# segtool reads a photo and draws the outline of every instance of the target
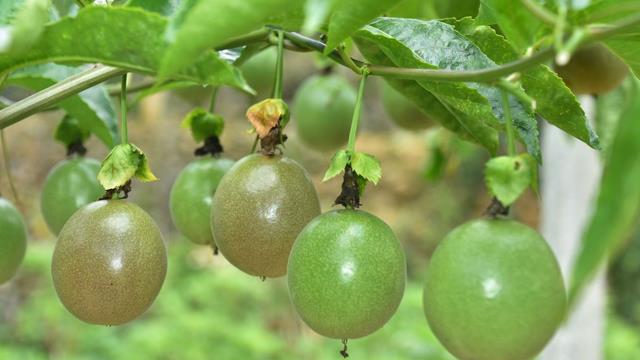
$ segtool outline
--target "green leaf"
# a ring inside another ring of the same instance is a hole
[[[302,32],[305,34],[312,34],[321,28],[329,16],[337,1],[338,0],[306,0],[305,5],[305,19],[302,28]]]
[[[510,42],[522,53],[529,47],[544,33],[545,25],[539,20],[525,7],[519,1],[509,0],[480,0],[481,3],[478,16],[478,25],[488,25],[497,24]]]
[[[528,162],[519,156],[501,156],[493,158],[486,163],[485,172],[485,179],[488,188],[491,192],[503,205],[508,206],[514,202],[531,183],[532,174]]]
[[[521,79],[524,90],[535,100],[537,105],[536,112],[550,123],[594,148],[599,149],[599,139],[590,125],[580,104],[573,93],[555,73],[545,65],[539,65],[523,73]],[[516,60],[518,57],[517,53],[505,39],[488,26],[476,26],[471,18],[467,18],[459,20],[445,20],[455,26],[456,30],[469,39],[497,64],[502,64]]]
[[[583,235],[581,247],[572,271],[569,293],[569,299],[571,303],[575,302],[581,290],[593,276],[604,261],[613,252],[626,240],[640,214],[640,157],[636,155],[640,153],[640,109],[640,81],[635,79],[635,93],[619,121],[618,128],[610,151],[610,155],[605,164],[598,197],[593,216]]]
[[[77,120],[82,128],[96,135],[109,149],[117,142],[118,136],[116,114],[112,102],[104,86],[98,85],[83,91],[76,95],[66,98],[56,105],[62,108],[69,115]],[[53,64],[47,64],[33,66],[16,71],[6,80],[6,84],[27,88],[34,91],[38,91],[53,85],[86,69],[86,67],[77,68]]]
[[[367,24],[372,20],[389,10],[400,2],[400,0],[342,0],[337,2],[334,10],[330,18],[328,28],[328,38],[325,50],[325,54],[329,52],[354,32]]]
[[[360,176],[373,183],[376,185],[382,176],[382,172],[380,163],[378,159],[373,156],[369,154],[359,152],[355,152],[351,157],[350,163],[353,170]]]
[[[51,62],[78,63],[76,62],[99,63],[120,67],[135,72],[153,74],[157,72],[160,60],[168,45],[164,35],[167,19],[157,14],[149,13],[137,8],[89,6],[80,10],[76,17],[63,19],[46,25],[43,34],[27,53],[21,54],[12,53],[0,54],[0,72],[9,71],[32,64]],[[220,59],[215,52],[209,51],[192,60],[193,65],[174,74],[174,79],[195,81],[201,84],[218,85],[229,85],[250,92],[250,88],[244,81],[239,71],[230,64]]]
[[[240,1],[218,0],[192,0],[183,2],[183,9],[179,10],[171,20],[166,36],[170,44],[162,61],[160,76],[165,77],[178,73],[198,59],[209,49],[214,48],[226,42],[231,38],[243,35],[258,29],[268,24],[297,28],[302,24],[304,8],[304,1],[272,0],[244,0]]]
[[[18,1],[11,0],[0,3],[0,53],[22,53],[28,50],[38,40],[42,33],[45,24],[49,19],[49,9],[51,4],[49,0],[22,0]]]
[[[83,143],[89,138],[91,133],[85,129],[81,128],[78,120],[68,115],[66,115],[61,121],[57,127],[54,133],[54,139],[61,143],[67,147],[72,144],[80,142]]]
[[[132,144],[119,144],[113,148],[104,160],[98,174],[98,179],[100,183],[106,190],[115,189],[124,185],[135,176],[142,181],[155,181],[157,179],[150,170],[146,156],[138,147]]]
[[[331,160],[329,167],[326,172],[324,176],[322,182],[327,181],[343,172],[347,165],[350,161],[350,156],[348,150],[338,150],[334,155]]]
[[[181,126],[190,129],[192,136],[196,142],[204,141],[206,139],[213,136],[219,137],[224,129],[224,121],[222,117],[218,115],[209,112],[203,108],[196,108],[188,113],[183,120]]]
[[[138,7],[148,11],[157,13],[165,16],[169,16],[173,14],[176,10],[180,4],[180,0],[129,0],[126,4],[126,6],[131,7]]]

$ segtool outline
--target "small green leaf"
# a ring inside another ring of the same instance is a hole
[[[216,114],[209,113],[208,111],[203,108],[196,108],[186,115],[181,124],[182,127],[190,129],[192,136],[197,143],[210,137],[215,136],[219,137],[224,129],[224,121],[222,117]]]
[[[581,247],[573,267],[569,291],[569,303],[574,303],[583,288],[594,275],[602,264],[628,237],[640,214],[640,155],[640,140],[640,95],[640,82],[635,78],[634,92],[619,121],[615,137],[610,149],[610,154],[605,164],[594,214],[583,235]]]
[[[531,170],[528,162],[519,156],[501,156],[493,158],[486,163],[485,172],[485,178],[487,186],[491,192],[503,205],[508,206],[514,202],[531,183]]]
[[[345,168],[350,161],[350,156],[348,150],[338,150],[334,155],[331,160],[329,167],[326,172],[324,176],[322,182],[327,181],[343,172]]]
[[[0,8],[0,53],[22,53],[28,50],[38,40],[42,33],[45,24],[49,19],[50,0],[25,0],[19,1],[11,0],[9,1],[4,1]]]
[[[328,28],[328,38],[325,51],[327,53],[334,49],[337,45],[357,30],[367,24],[372,20],[381,15],[402,1],[398,0],[342,0],[337,2],[334,10],[330,18]]]
[[[351,157],[351,161],[350,162],[353,169],[358,175],[370,181],[376,185],[382,176],[382,172],[381,165],[378,159],[373,156],[369,154],[359,152],[355,152]]]
[[[157,179],[150,170],[146,156],[138,147],[132,144],[119,144],[113,148],[104,160],[98,174],[98,179],[101,184],[106,190],[115,189],[124,185],[135,176],[142,181],[155,181]]]
[[[54,139],[66,146],[76,143],[83,143],[90,137],[91,133],[87,130],[82,128],[79,122],[76,118],[67,115],[63,117],[63,118],[57,127],[54,133]]]
[[[520,154],[519,157],[526,163],[527,163],[530,170],[530,184],[531,188],[535,194],[539,197],[539,180],[538,167],[538,163],[535,158],[534,158],[529,154]]]

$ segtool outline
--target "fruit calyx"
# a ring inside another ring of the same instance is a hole
[[[287,104],[281,99],[274,98],[270,98],[253,105],[248,109],[246,115],[256,132],[260,141],[261,153],[267,156],[274,156],[279,149],[279,145],[283,145],[288,137],[283,133],[283,129],[289,121],[289,112]]]
[[[340,354],[343,358],[347,358],[349,357],[348,350],[348,343],[347,345],[348,339],[342,339],[341,342],[343,345],[343,347],[341,351],[340,349]]]
[[[132,189],[131,184],[131,180],[128,180],[126,183],[121,186],[112,189],[108,189],[106,190],[104,195],[100,198],[97,200],[111,200],[115,197],[114,196],[118,198],[119,199],[127,199],[129,193]]]
[[[489,217],[494,219],[500,217],[508,216],[510,207],[506,206],[495,197],[492,197],[491,202],[485,211],[485,215]]]
[[[74,155],[83,156],[86,154],[87,150],[82,141],[75,141],[77,142],[73,142],[66,145],[67,153],[66,152],[67,157],[73,157]]]
[[[215,157],[219,157],[222,152],[224,151],[221,143],[218,136],[214,135],[206,138],[203,145],[199,147],[194,150],[194,156],[203,156],[210,155]]]
[[[341,192],[335,200],[334,205],[341,205],[349,209],[358,209],[361,205],[360,200],[360,196],[362,192],[360,188],[360,177],[353,169],[350,164],[346,164],[344,171],[343,182],[341,186]]]

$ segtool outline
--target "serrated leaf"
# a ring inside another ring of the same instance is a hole
[[[342,0],[337,2],[328,24],[328,36],[325,53],[327,53],[334,49],[337,45],[357,30],[367,24],[372,20],[381,15],[402,1],[398,0]]]
[[[278,25],[288,28],[299,28],[303,21],[304,1],[272,0],[246,0],[240,1],[218,0],[198,0],[185,2],[186,9],[178,11],[171,20],[171,24],[166,35],[170,45],[163,59],[160,73],[163,78],[178,73],[191,64],[209,49],[217,47],[230,39],[259,29],[267,24]]]
[[[359,152],[355,152],[351,157],[350,163],[353,170],[360,176],[370,181],[376,185],[382,176],[382,171],[381,166],[379,160],[372,155],[364,153]]]
[[[69,17],[47,24],[42,35],[29,51],[22,54],[14,53],[0,54],[0,72],[11,71],[24,66],[45,62],[70,63],[84,62],[111,65],[135,72],[140,72],[156,75],[160,61],[168,45],[164,35],[167,24],[166,18],[154,13],[147,12],[138,8],[89,6],[81,9],[74,18]],[[202,84],[232,86],[248,92],[252,91],[244,81],[240,72],[230,64],[220,59],[214,51],[208,51],[190,61],[191,65],[173,74],[173,79],[193,81]]]
[[[183,120],[181,124],[182,127],[190,129],[192,136],[197,143],[213,136],[220,136],[224,128],[224,121],[222,117],[218,115],[210,113],[205,108],[196,108],[188,113]]]
[[[514,202],[531,183],[531,170],[528,162],[517,156],[501,156],[490,159],[486,164],[485,169],[485,178],[487,187],[491,192],[503,205],[508,206]]]
[[[157,179],[150,170],[146,156],[138,147],[132,144],[119,144],[114,147],[104,160],[98,174],[98,179],[101,185],[107,190],[114,189],[122,186],[135,176],[142,181],[155,181]]]
[[[57,105],[73,118],[77,119],[81,127],[96,135],[110,149],[117,141],[118,135],[116,114],[111,99],[103,85],[97,85],[61,101]],[[6,84],[23,87],[34,91],[38,91],[53,85],[86,69],[86,67],[77,68],[54,64],[46,64],[33,66],[15,71],[6,79]]]
[[[422,67],[428,65],[432,68],[438,68],[452,70],[474,70],[495,67],[495,63],[476,46],[461,34],[456,31],[454,27],[443,22],[434,20],[428,21],[413,19],[387,18],[380,18],[369,25],[404,45],[411,52],[403,56],[421,59]],[[442,99],[443,104],[452,108],[454,115],[476,116],[475,122],[479,120],[497,129],[503,129],[505,123],[500,90],[492,86],[476,83],[463,83],[449,84],[420,81],[420,85],[431,91],[436,97]],[[535,158],[541,159],[537,122],[530,109],[521,103],[514,97],[510,95],[511,112],[514,125],[520,139]],[[449,91],[437,93],[431,90],[435,85],[441,89],[447,87]],[[392,53],[396,58],[400,56],[396,48]],[[475,119],[465,119],[465,123],[472,123]],[[490,107],[483,106],[487,100]],[[391,57],[389,49],[386,54]],[[474,102],[473,97],[480,98]],[[476,89],[477,95],[471,92]]]
[[[247,110],[246,115],[256,131],[260,138],[264,137],[279,123],[284,128],[288,122],[290,117],[287,104],[281,99],[266,99],[253,105]]]
[[[594,213],[582,237],[582,243],[572,270],[569,292],[569,303],[574,303],[583,288],[593,276],[609,255],[616,251],[629,235],[640,214],[640,157],[636,155],[640,153],[640,109],[640,81],[635,79],[634,94],[619,121],[618,126],[603,173]]]
[[[54,139],[68,147],[69,145],[80,142],[81,143],[85,142],[89,138],[91,133],[87,130],[80,127],[80,123],[76,118],[66,115],[61,121],[57,127],[54,133]]]
[[[45,24],[49,19],[50,0],[22,0],[20,1],[4,1],[0,8],[0,53],[21,53],[27,51],[38,39],[41,35]]]
[[[594,148],[599,148],[599,139],[590,125],[580,104],[573,93],[555,73],[545,65],[539,65],[521,74],[522,85],[527,94],[531,96],[537,103],[536,112],[550,123]],[[496,33],[490,26],[475,26],[472,18],[466,18],[459,20],[445,20],[454,26],[456,30],[469,39],[497,64],[501,64],[516,60],[519,55],[504,38]]]
[[[343,172],[345,168],[350,162],[350,156],[348,150],[338,150],[334,155],[331,160],[329,167],[325,173],[324,178],[323,176],[322,182],[327,181]]]
[[[478,25],[488,25],[497,24],[510,42],[522,53],[536,41],[544,32],[548,28],[539,20],[524,6],[519,1],[507,0],[481,0],[481,2],[478,18]]]

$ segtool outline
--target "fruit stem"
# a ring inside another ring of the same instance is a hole
[[[12,195],[15,201],[17,206],[20,207],[20,202],[16,188],[14,183],[12,174],[10,168],[10,155],[6,144],[6,140],[4,134],[4,130],[0,130],[0,141],[2,149],[3,155],[3,159],[5,170],[6,175]]]
[[[219,88],[216,86],[214,86],[212,90],[212,93],[210,99],[209,108],[209,112],[213,114],[215,110],[216,100]]]
[[[507,150],[509,156],[515,156],[516,154],[515,138],[512,120],[511,109],[509,101],[508,93],[503,89],[501,90],[503,110],[504,114],[507,138]]]
[[[127,79],[128,73],[122,74],[121,86],[120,99],[121,121],[121,144],[128,144],[128,138],[127,115],[127,91],[126,93],[127,85]]]
[[[283,31],[278,30],[277,32],[277,56],[275,76],[272,98],[282,99],[283,91],[283,68],[284,36]]]
[[[355,144],[357,132],[358,127],[361,113],[361,108],[364,92],[365,84],[369,73],[367,69],[365,68],[362,73],[357,97],[352,119],[348,142],[347,149],[352,155],[355,151]]]
[[[347,358],[349,357],[348,350],[348,344],[347,346],[348,339],[342,339],[341,342],[343,346],[343,348],[340,352],[340,354],[343,358]]]

